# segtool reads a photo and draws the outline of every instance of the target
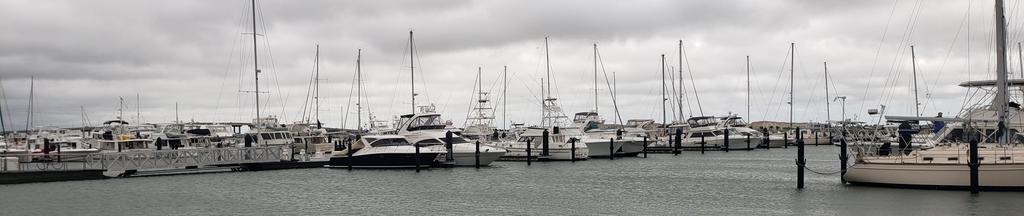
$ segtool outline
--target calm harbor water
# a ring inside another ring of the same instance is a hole
[[[431,169],[416,173],[412,170],[356,170],[312,169],[206,174],[12,185],[0,185],[0,215],[370,215],[413,214],[482,215],[815,215],[887,215],[900,214],[923,215],[1006,215],[1024,211],[1024,194],[1009,192],[985,192],[974,196],[966,192],[877,188],[840,185],[838,175],[820,175],[808,172],[806,189],[795,190],[795,148],[783,149],[723,152],[686,152],[679,156],[653,154],[648,158],[595,159],[573,163],[565,162],[536,163],[527,167],[525,162],[497,162],[490,168]],[[838,148],[830,146],[808,146],[808,166],[817,171],[838,171]]]

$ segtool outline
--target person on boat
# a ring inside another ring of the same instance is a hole
[[[913,128],[908,121],[903,121],[898,127],[898,132],[899,136],[898,143],[901,153],[905,155],[910,153],[912,148],[911,149],[912,134],[915,133]]]
[[[945,122],[943,121],[933,121],[933,127],[932,131],[937,134],[945,125]],[[942,112],[938,112],[936,118],[942,118],[943,113]]]

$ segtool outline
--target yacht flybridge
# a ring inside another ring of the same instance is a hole
[[[1021,144],[1024,138],[1013,129],[1021,128],[1024,112],[1016,102],[1011,102],[1009,95],[1011,88],[1021,88],[1024,84],[1024,80],[1008,80],[1007,68],[1005,19],[1003,13],[1003,0],[995,0],[996,26],[997,72],[995,81],[973,81],[962,83],[961,86],[993,89],[994,95],[991,104],[967,108],[955,118],[886,116],[887,120],[949,122],[927,142],[935,146],[899,151],[881,151],[866,147],[854,148],[856,160],[844,177],[846,181],[855,184],[927,188],[969,188],[972,182],[971,171],[973,165],[978,167],[978,187],[986,189],[1003,189],[1020,190],[1024,188],[1024,148]],[[977,161],[973,161],[970,146],[972,141],[977,141]],[[908,132],[901,135],[900,142],[909,143],[912,136]]]

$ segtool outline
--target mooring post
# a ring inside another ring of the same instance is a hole
[[[420,167],[421,163],[420,158],[421,160],[420,153],[420,147],[418,143],[416,144],[414,144],[415,152],[415,168],[416,172],[420,172]]]
[[[765,137],[762,137],[761,142],[762,145],[759,145],[766,149],[771,148],[771,135],[766,128],[762,128],[761,131],[761,135]]]
[[[845,176],[845,175],[847,171],[847,163],[848,159],[847,150],[847,144],[844,136],[840,141],[841,152],[840,153],[839,157],[841,164],[840,169],[841,167],[840,173],[841,171],[841,181],[844,185],[846,183]]]
[[[969,143],[969,160],[970,184],[970,191],[972,194],[976,194],[980,192],[979,181],[979,165],[980,167],[978,152],[978,140],[977,135],[972,132]]]
[[[788,137],[788,133],[783,133],[783,138],[784,148],[788,148],[789,142]]]
[[[448,164],[454,162],[453,145],[452,141],[453,137],[453,133],[451,131],[447,131],[445,134],[445,147],[447,152],[446,155],[445,160]]]
[[[348,165],[347,167],[349,171],[351,171],[353,167],[352,162],[353,164],[353,160],[352,158],[353,154],[352,143],[353,141],[351,140],[347,140],[347,144],[346,153],[347,157]],[[357,134],[357,140],[359,140],[359,136]]]
[[[646,137],[643,137],[643,147],[642,151],[643,151],[644,158],[648,158],[648,153],[647,149],[648,143],[648,137],[644,136]]]
[[[700,147],[701,154],[703,154],[705,153],[706,141],[705,143],[705,138],[702,134],[700,141],[701,144]]]
[[[531,143],[532,139],[527,139],[526,146],[526,159],[528,167],[530,164],[531,166],[532,158],[532,147],[531,149],[532,144]]]
[[[745,141],[746,145],[746,150],[752,150],[751,145],[750,134],[749,133],[747,134],[746,135]]]
[[[577,140],[575,138],[571,138],[570,141],[570,160],[573,164],[576,160],[576,154],[575,156],[576,148],[576,144]]]
[[[545,156],[549,156],[549,141],[550,135],[547,129],[545,129],[542,133],[542,151],[540,156],[545,157]]]
[[[729,130],[727,129],[725,130],[724,131],[723,137],[724,139],[724,146],[725,152],[729,152],[730,146],[729,134]]]
[[[480,167],[480,141],[476,141],[475,144],[475,168],[479,169]]]
[[[814,145],[816,146],[820,144],[819,140],[818,131],[814,131],[814,137],[815,137],[814,139],[815,143]]]
[[[797,154],[797,160],[796,162],[798,170],[797,175],[797,189],[804,189],[804,170],[806,161],[804,157],[805,157],[804,152],[804,144],[802,136],[796,136],[796,144],[798,149]],[[800,129],[798,126],[796,129],[796,134],[800,135]]]
[[[609,141],[609,158],[610,160],[614,160],[614,138],[610,138]]]
[[[674,155],[678,155],[681,154],[682,133],[682,129],[681,128],[677,128],[676,130],[675,137],[675,142],[673,152]]]

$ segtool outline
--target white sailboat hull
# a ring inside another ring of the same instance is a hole
[[[856,184],[939,189],[946,188],[966,188],[970,186],[969,166],[962,164],[937,164],[933,165],[915,164],[857,164],[850,167],[845,177],[848,182]],[[979,167],[979,186],[984,188],[1003,189],[1024,189],[1024,164],[984,164]]]

